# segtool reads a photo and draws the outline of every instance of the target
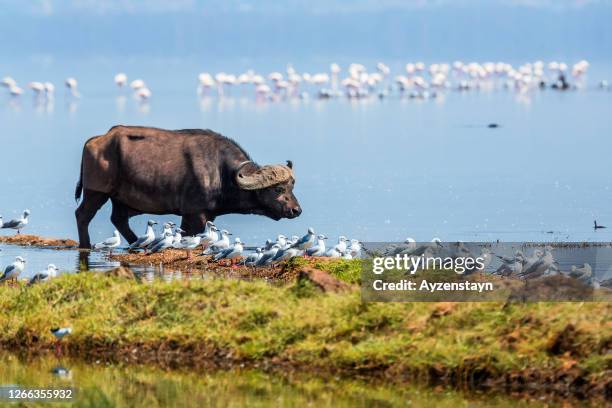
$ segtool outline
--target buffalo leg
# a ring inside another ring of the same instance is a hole
[[[79,247],[85,249],[91,249],[90,237],[88,231],[88,226],[91,221],[99,209],[108,201],[109,197],[107,194],[91,190],[84,189],[83,200],[75,212],[79,237]]]
[[[111,216],[111,221],[116,228],[123,237],[127,240],[129,244],[133,243],[137,238],[136,234],[132,231],[129,225],[129,219],[131,215],[130,209],[121,203],[115,200],[111,200],[113,206]]]
[[[203,213],[199,214],[187,215],[182,216],[181,229],[185,230],[185,236],[193,236],[203,232],[207,221],[207,216]]]

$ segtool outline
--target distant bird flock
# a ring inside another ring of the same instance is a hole
[[[419,99],[435,98],[440,92],[448,90],[466,91],[471,90],[486,90],[501,86],[506,89],[524,92],[531,90],[549,88],[563,90],[582,87],[590,63],[582,59],[570,68],[566,63],[553,61],[547,64],[542,61],[527,63],[517,67],[505,62],[491,62],[481,63],[456,61],[452,63],[436,63],[428,65],[422,62],[407,63],[402,72],[393,73],[388,65],[380,62],[372,69],[358,63],[352,63],[344,70],[336,63],[331,64],[328,71],[315,73],[299,72],[289,64],[284,72],[278,71],[263,75],[250,70],[238,75],[221,72],[215,74],[204,72],[198,75],[198,95],[205,96],[215,94],[220,97],[230,94],[232,88],[250,89],[256,99],[276,101],[297,98],[305,99],[313,96],[320,99],[327,99],[345,97],[351,99],[378,98],[383,99],[394,94]],[[608,89],[607,81],[601,81],[600,87]]]
[[[358,63],[352,63],[344,67],[332,62],[327,70],[319,72],[299,72],[290,64],[282,71],[259,73],[252,69],[240,73],[212,72],[201,72],[196,79],[196,93],[203,98],[214,96],[221,98],[230,96],[237,91],[243,96],[250,95],[257,101],[279,101],[310,98],[331,99],[344,97],[350,99],[385,98],[395,95],[401,97],[420,99],[434,98],[444,92],[451,90],[461,91],[503,89],[521,93],[549,88],[558,90],[579,89],[585,87],[585,79],[590,65],[588,61],[582,60],[571,65],[558,61],[535,61],[516,66],[506,62],[469,62],[459,61],[427,64],[418,61],[407,63],[400,72],[394,72],[383,61],[370,68]],[[23,89],[13,77],[5,76],[0,83],[6,89],[11,98],[20,98],[28,89],[38,102],[50,102],[54,99],[55,85],[47,81],[31,81]],[[153,97],[152,90],[142,78],[129,79],[127,73],[119,72],[112,78],[117,89],[130,89],[134,98],[145,103]],[[64,82],[67,98],[81,98],[76,77],[68,77]],[[599,81],[599,88],[607,90],[611,89],[606,79]]]

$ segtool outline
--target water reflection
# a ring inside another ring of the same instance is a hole
[[[165,371],[144,366],[120,366],[95,363],[88,364],[80,361],[66,359],[59,364],[52,356],[25,360],[10,354],[0,353],[0,385],[11,385],[34,388],[75,388],[75,399],[72,406],[81,407],[121,406],[154,408],[161,407],[255,406],[259,407],[274,406],[358,407],[431,406],[451,408],[465,406],[475,407],[494,406],[545,406],[534,402],[512,400],[502,396],[469,396],[446,390],[437,391],[409,386],[393,386],[377,383],[371,384],[360,381],[332,379],[325,380],[310,376],[293,374],[284,378],[254,370],[236,370],[210,372]]]
[[[69,381],[73,379],[72,375],[72,371],[68,368],[61,365],[57,365],[51,369],[51,373],[58,378],[67,381]]]

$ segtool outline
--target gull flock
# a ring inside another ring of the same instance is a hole
[[[561,61],[544,62],[540,60],[516,66],[506,62],[466,62],[457,60],[451,63],[446,62],[427,64],[419,61],[407,63],[399,72],[393,72],[387,64],[380,62],[369,68],[359,63],[351,63],[343,69],[338,63],[331,63],[328,69],[318,72],[299,72],[290,64],[282,71],[259,73],[252,68],[240,73],[216,72],[201,72],[196,78],[196,93],[203,98],[215,95],[219,98],[231,96],[234,88],[238,89],[241,95],[251,94],[257,101],[279,101],[310,98],[329,99],[344,97],[349,99],[386,98],[392,95],[420,99],[434,98],[446,91],[485,91],[499,88],[522,93],[538,90],[549,89],[563,90],[584,88],[586,84],[586,75],[590,66],[589,61],[581,60],[571,65]],[[55,85],[47,81],[31,81],[22,88],[12,76],[5,76],[0,82],[12,99],[20,98],[28,89],[38,103],[51,103],[55,96]],[[153,92],[143,78],[136,78],[130,81],[126,73],[120,71],[112,79],[117,90],[129,89],[135,99],[145,103],[152,98]],[[66,97],[76,99],[81,97],[77,79],[69,76],[64,82]],[[611,89],[607,80],[600,80],[599,87],[607,90]]]
[[[239,264],[253,267],[268,266],[300,256],[322,257],[351,259],[360,257],[362,249],[361,243],[356,239],[349,239],[344,236],[340,236],[336,244],[328,247],[326,245],[327,236],[323,234],[316,234],[313,228],[309,228],[305,235],[301,237],[294,235],[290,237],[281,234],[277,236],[275,240],[268,239],[262,246],[254,248],[249,254],[244,242],[238,237],[231,240],[232,233],[225,229],[220,228],[210,221],[206,223],[204,232],[193,236],[183,236],[184,231],[172,222],[165,222],[156,235],[154,228],[158,223],[153,220],[149,220],[143,235],[139,236],[128,248],[129,251],[144,251],[145,254],[158,253],[168,249],[176,249],[185,250],[189,259],[192,255],[192,251],[199,247],[203,247],[202,256],[210,256],[215,262],[228,262],[234,267]],[[121,245],[121,238],[118,231],[114,231],[113,236],[99,243],[94,244],[93,249],[111,251]]]
[[[493,254],[489,248],[483,247],[479,255],[483,260],[483,268],[466,270],[465,274],[484,271],[491,264],[494,255],[500,260],[501,264],[497,269],[489,273],[504,277],[512,277],[525,280],[534,279],[545,276],[563,275],[577,280],[596,289],[600,288],[602,282],[596,278],[589,263],[585,263],[581,266],[572,265],[570,271],[562,271],[553,255],[553,248],[547,244],[543,249],[535,248],[529,256],[525,255],[520,249],[511,257]],[[386,257],[402,256],[417,257],[422,256],[426,258],[437,257],[449,257],[455,259],[461,257],[475,257],[462,241],[450,244],[448,248],[444,247],[439,239],[435,238],[429,243],[418,245],[414,239],[408,238],[401,244],[393,244],[381,249],[380,254]]]
[[[206,223],[204,232],[193,236],[184,236],[184,231],[173,222],[165,222],[157,233],[154,228],[158,223],[150,219],[143,234],[127,247],[127,251],[142,251],[146,254],[158,253],[168,249],[186,250],[188,259],[192,256],[192,251],[202,248],[201,256],[207,256],[220,264],[225,263],[234,268],[240,265],[251,267],[269,267],[295,257],[321,257],[349,259],[361,258],[363,252],[372,253],[364,248],[359,240],[339,236],[336,244],[326,245],[328,237],[324,234],[317,234],[312,227],[301,237],[294,235],[290,237],[280,234],[274,240],[268,239],[262,246],[247,248],[245,243],[238,237],[231,240],[232,233],[225,229],[220,228],[210,221]],[[585,263],[581,266],[573,265],[569,271],[562,271],[554,258],[552,246],[546,246],[542,249],[536,247],[529,256],[519,250],[511,257],[493,254],[487,247],[481,249],[480,257],[484,260],[484,267],[478,272],[485,272],[495,256],[500,259],[501,265],[491,273],[504,277],[513,277],[521,279],[530,279],[561,274],[579,281],[595,288],[599,288],[601,283],[595,276],[590,264]],[[403,243],[388,245],[376,253],[383,256],[390,257],[406,255],[410,257],[473,257],[473,255],[463,242],[450,243],[446,248],[439,238],[434,238],[430,243],[418,244],[413,238],[407,238]],[[17,280],[26,267],[26,260],[18,255],[14,262],[0,270],[0,283]],[[0,228],[17,230],[17,235],[29,224],[30,211],[26,209],[19,218],[5,222],[0,218]],[[93,245],[92,249],[111,252],[122,245],[121,235],[115,229],[113,236]],[[53,264],[49,264],[47,269],[33,275],[29,280],[29,285],[45,282],[56,277],[60,270]],[[594,222],[596,228],[606,228]],[[474,269],[465,272],[469,274],[478,271]]]

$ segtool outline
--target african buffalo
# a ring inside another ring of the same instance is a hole
[[[214,220],[216,216],[232,213],[264,215],[273,219],[294,218],[300,215],[302,211],[293,193],[294,177],[290,160],[286,165],[257,165],[236,142],[210,130],[189,129],[172,131],[147,127],[115,126],[104,135],[91,138],[85,143],[82,157],[80,179],[77,185],[75,197],[78,202],[83,192],[83,200],[75,212],[81,248],[90,248],[88,226],[98,210],[110,199],[112,203],[111,222],[130,244],[137,238],[129,226],[129,218],[143,213],[156,214],[174,214],[182,216],[181,227],[189,236],[203,231],[206,221]]]

